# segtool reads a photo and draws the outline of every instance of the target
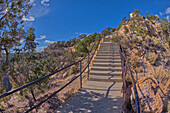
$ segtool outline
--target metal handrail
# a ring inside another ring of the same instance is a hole
[[[91,61],[98,47],[99,43],[99,40],[96,48],[91,58],[86,66],[81,73],[70,81],[62,87],[53,93],[44,100],[40,102],[36,105],[31,108],[25,112],[23,113],[27,113],[31,111],[42,104],[49,99],[59,92],[66,87],[75,80],[79,77],[81,77],[82,73],[86,70],[89,65],[89,64]]]
[[[140,113],[140,107],[138,94],[135,81],[133,77],[132,72],[129,65],[127,60],[126,57],[126,56],[122,48],[121,44],[120,39],[117,32],[116,31],[117,35],[117,38],[119,46],[119,50],[121,58],[122,64],[122,72],[123,76],[122,74],[123,82],[124,92],[123,96],[125,96],[123,98],[124,100],[123,113],[126,113],[126,80],[125,79],[126,73],[127,67],[129,71],[131,76],[133,86],[135,97],[136,111],[138,113]]]
[[[84,73],[84,72],[87,68],[88,66],[88,76],[89,74],[89,65],[99,45],[99,43],[101,39],[101,37],[99,41],[99,36],[95,41],[91,49],[83,58],[78,61],[73,63],[58,70],[54,72],[40,78],[25,85],[19,87],[4,94],[0,96],[0,99],[14,93],[23,89],[34,84],[38,83],[38,82],[47,78],[67,68],[78,63],[80,63],[80,68],[81,66],[81,61],[85,59],[88,55],[88,63],[84,69],[83,70],[82,72],[80,69],[80,73],[79,75],[75,77],[70,81],[62,87],[53,93],[45,99],[29,109],[30,110],[25,111],[25,113],[27,113],[31,111],[39,106],[45,102],[59,92],[71,83],[76,79],[79,77],[81,78],[79,79],[82,79],[82,73]],[[92,51],[96,43],[97,41],[97,47],[96,47],[92,56],[90,60],[89,58],[89,55]],[[81,82],[80,84],[80,88],[82,88],[82,80],[79,81]]]

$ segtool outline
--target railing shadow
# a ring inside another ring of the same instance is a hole
[[[152,88],[154,87],[151,88],[153,89],[155,96],[157,92],[158,94],[158,89],[160,89],[160,90],[163,95],[163,97],[162,97],[160,93],[159,93],[161,98],[163,102],[164,107],[166,108],[167,106],[167,100],[162,98],[164,98],[167,96],[163,91],[161,87],[158,85],[157,84],[157,83],[153,78],[149,77],[147,78],[142,81],[137,85],[140,91],[148,106],[150,111],[153,112],[155,112],[151,109],[153,108],[151,107],[149,102],[147,98],[144,94],[139,85],[140,84],[146,81],[147,80],[151,80],[153,83],[157,85],[156,88]]]
[[[53,113],[57,113],[60,112],[63,113],[97,113],[121,113],[121,108],[120,103],[122,103],[123,98],[121,96],[117,96],[113,98],[110,98],[108,95],[113,91],[112,88],[115,84],[115,82],[109,86],[108,89],[102,89],[104,90],[94,88],[90,89],[86,88],[83,89],[78,93],[71,97],[66,101],[65,106],[64,104]]]

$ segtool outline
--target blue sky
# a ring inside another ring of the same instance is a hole
[[[117,27],[123,17],[124,16],[129,17],[129,14],[135,10],[136,9],[140,10],[142,15],[146,15],[146,12],[150,12],[150,14],[158,15],[161,19],[163,17],[170,21],[170,0],[30,0],[30,3],[33,4],[33,8],[29,12],[28,16],[23,18],[24,22],[26,28],[33,27],[35,28],[36,40],[39,44],[37,50],[40,51],[45,47],[56,41],[60,41],[64,40],[67,41],[71,39],[80,36],[78,35],[83,33],[87,34],[90,34],[96,32],[100,32],[105,28],[110,26],[111,27]]]

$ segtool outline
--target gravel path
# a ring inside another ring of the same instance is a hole
[[[73,96],[69,98],[66,102],[55,111],[55,113],[121,113],[122,99],[122,92],[121,94],[122,83],[112,82],[105,82],[91,81],[87,81],[84,85],[82,90],[81,90]]]

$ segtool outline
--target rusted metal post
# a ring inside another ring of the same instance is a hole
[[[87,79],[89,80],[89,63],[90,65],[89,58],[89,52],[88,54],[88,75]]]
[[[80,88],[82,88],[82,76],[81,71],[82,73],[81,61],[80,62]]]
[[[33,97],[34,101],[37,101],[34,94],[32,87],[31,86],[30,90]]]

